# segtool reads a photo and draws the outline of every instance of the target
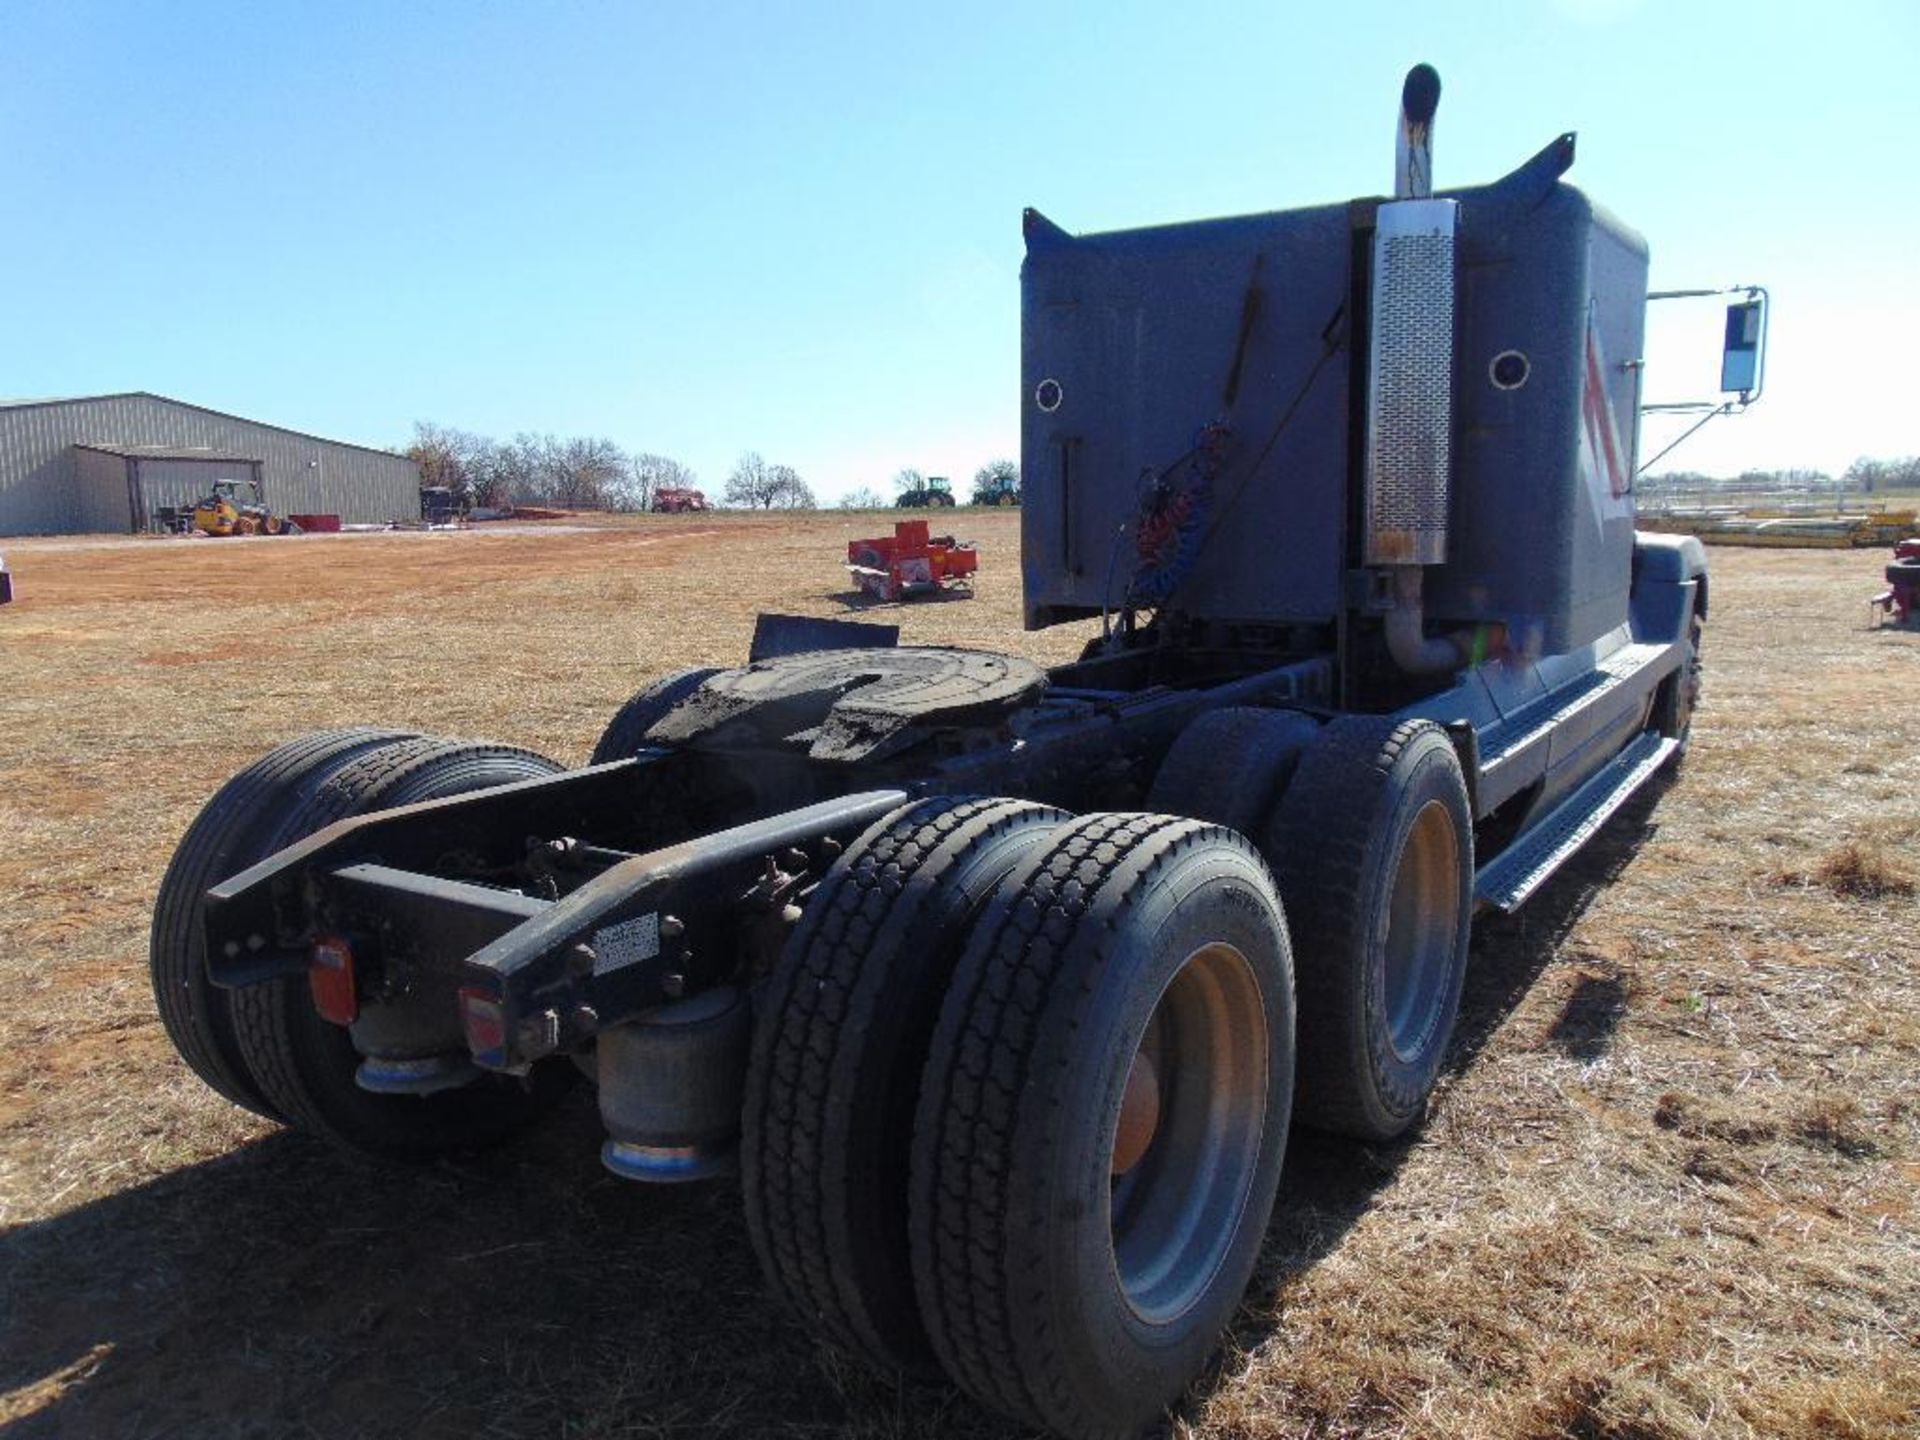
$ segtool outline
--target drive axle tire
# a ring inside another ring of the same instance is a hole
[[[381,1094],[360,1088],[355,1078],[362,1059],[349,1030],[320,1017],[304,976],[280,978],[232,992],[233,1023],[239,1051],[262,1094],[290,1125],[349,1149],[389,1159],[412,1160],[491,1146],[512,1136],[546,1111],[577,1079],[576,1069],[566,1060],[548,1061],[521,1078],[484,1074],[458,1087],[424,1095]],[[285,811],[271,847],[276,850],[343,818],[551,775],[564,768],[540,754],[516,748],[411,736],[364,752],[326,777],[302,804]]]
[[[713,675],[720,673],[717,668],[692,668],[669,674],[639,691],[616,712],[597,743],[588,763],[594,765],[632,758],[643,747],[645,733],[671,709]]]
[[[928,1056],[915,1119],[910,1216],[915,1284],[933,1349],[954,1380],[979,1400],[1017,1419],[1075,1437],[1132,1435],[1154,1422],[1201,1370],[1248,1284],[1273,1204],[1285,1147],[1293,1077],[1294,996],[1286,926],[1266,868],[1249,840],[1223,827],[1157,815],[1092,815],[1063,826],[995,891],[958,964]]]
[[[1147,797],[1147,809],[1223,824],[1257,837],[1277,795],[1294,770],[1301,752],[1315,737],[1320,726],[1301,712],[1254,707],[1227,707],[1202,714],[1186,725],[1163,760]]]
[[[207,972],[203,921],[206,890],[273,853],[282,817],[303,805],[334,770],[372,749],[412,738],[407,732],[367,728],[318,731],[281,745],[233,777],[209,800],[180,841],[158,889],[150,934],[149,973],[162,1023],[177,1052],[206,1084],[231,1101],[272,1119],[282,1118],[249,1073],[234,1035],[231,1008],[233,993],[213,986]]]
[[[769,1283],[822,1337],[884,1370],[935,1373],[914,1295],[907,1228],[907,1178],[916,1088],[947,982],[976,912],[996,884],[1067,816],[1062,812],[1020,800],[936,798],[902,807],[866,831],[829,870],[756,1003],[758,1020],[748,1076],[743,1121],[743,1188],[749,1231]]]
[[[1473,872],[1471,816],[1462,770],[1448,735],[1430,721],[1357,715],[1335,718],[1305,755],[1279,806],[1266,845],[1292,927],[1300,1012],[1299,1121],[1373,1142],[1391,1141],[1418,1123],[1448,1047],[1458,1010],[1470,938]]]

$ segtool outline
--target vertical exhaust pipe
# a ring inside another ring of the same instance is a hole
[[[1424,636],[1423,566],[1443,563],[1447,557],[1455,348],[1456,201],[1432,199],[1432,134],[1440,91],[1438,72],[1423,63],[1409,72],[1403,85],[1395,167],[1395,199],[1378,207],[1374,237],[1365,487],[1364,563],[1393,570],[1393,608],[1386,617],[1386,641],[1394,662],[1409,673],[1432,674],[1459,667],[1465,648],[1452,638]]]
[[[1431,157],[1433,125],[1441,90],[1440,79],[1435,68],[1423,63],[1410,70],[1404,80],[1397,142],[1394,195],[1396,199],[1425,199],[1431,196]]]

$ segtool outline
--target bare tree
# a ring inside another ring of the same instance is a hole
[[[855,488],[842,495],[837,503],[840,509],[847,510],[876,509],[886,507],[888,503],[874,487],[862,485]]]
[[[537,502],[546,498],[544,477],[541,464],[545,443],[543,437],[521,431],[510,440],[492,445],[484,460],[485,486],[494,504]]]
[[[723,504],[753,508],[812,509],[817,505],[812,491],[791,467],[783,465],[769,465],[757,451],[744,454],[724,485]]]
[[[486,504],[495,503],[495,498],[486,492],[489,455],[494,447],[490,440],[472,433],[426,421],[415,421],[413,442],[404,453],[420,467],[422,486],[444,486],[466,501]]]
[[[1920,489],[1920,458],[1877,459],[1863,456],[1853,462],[1842,477],[1847,488],[1867,493]]]
[[[771,477],[772,498],[769,502],[770,508],[799,509],[811,510],[817,508],[817,502],[810,488],[795,470],[785,465],[772,466]]]
[[[643,451],[630,456],[626,474],[614,489],[617,500],[617,508],[641,511],[650,510],[655,494],[662,488],[696,488],[698,476],[690,467],[672,458]]]
[[[693,487],[697,478],[689,467],[669,457],[648,453],[630,456],[611,438],[588,436],[563,437],[522,431],[503,443],[431,422],[416,422],[414,442],[405,453],[421,467],[423,485],[445,485],[483,505],[543,503],[578,508],[647,510],[657,489],[663,486]]]
[[[558,503],[569,508],[603,508],[607,503],[608,493],[628,472],[628,458],[620,446],[605,437],[574,437],[555,443],[550,439],[546,462],[553,494]]]
[[[726,505],[750,508],[770,508],[774,500],[773,486],[774,482],[773,470],[758,452],[748,452],[742,456],[725,483],[722,500]]]
[[[903,494],[926,489],[926,479],[922,472],[912,468],[904,468],[897,472],[893,480],[894,489],[898,493]]]
[[[608,504],[609,494],[627,473],[629,464],[626,454],[616,443],[603,437],[567,437],[523,432],[494,449],[494,469],[502,484],[516,501],[545,503],[568,508],[600,508]]]

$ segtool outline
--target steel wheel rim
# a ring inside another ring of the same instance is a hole
[[[1240,949],[1215,941],[1192,952],[1168,981],[1128,1062],[1130,1069],[1144,1058],[1158,1076],[1158,1119],[1144,1152],[1127,1171],[1111,1177],[1109,1220],[1113,1260],[1121,1292],[1134,1314],[1151,1323],[1167,1323],[1191,1308],[1209,1288],[1239,1227],[1253,1183],[1266,1122],[1269,1058],[1263,997],[1253,969]],[[1110,1168],[1118,1152],[1119,1116],[1108,1144]]]
[[[1384,960],[1383,1001],[1390,1043],[1403,1061],[1413,1061],[1426,1049],[1435,1031],[1458,929],[1460,844],[1451,814],[1440,800],[1429,800],[1416,815],[1401,851],[1391,894]]]

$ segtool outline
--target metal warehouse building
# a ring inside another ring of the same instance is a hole
[[[419,469],[403,456],[268,425],[143,392],[89,397],[0,403],[0,535],[145,531],[163,507],[179,507],[206,493],[215,479],[259,480],[269,507],[280,514],[337,514],[347,524],[419,517]]]

